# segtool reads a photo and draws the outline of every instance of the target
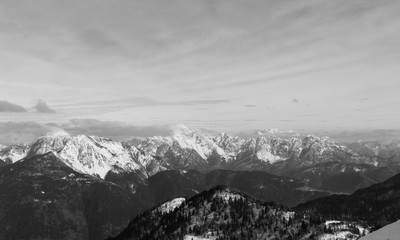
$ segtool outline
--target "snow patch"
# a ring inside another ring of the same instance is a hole
[[[227,191],[222,191],[215,193],[213,197],[222,198],[224,201],[229,202],[227,201],[234,200],[243,199],[243,198],[240,194],[229,192],[231,191],[225,190]]]
[[[213,237],[209,236],[205,237],[199,236],[189,235],[185,235],[184,238],[184,240],[214,240],[218,237]]]
[[[284,217],[286,221],[288,221],[293,218],[294,218],[295,214],[295,212],[283,212],[283,217]]]
[[[276,162],[284,160],[280,157],[272,154],[272,153],[265,149],[261,149],[263,150],[258,151],[256,155],[258,159],[262,160],[262,161],[271,163],[271,164]]]
[[[342,222],[340,221],[334,220],[330,220],[325,222],[325,226],[329,227],[327,226],[334,224],[339,224]]]
[[[324,234],[318,238],[320,239],[318,240],[344,240],[353,239],[357,239],[355,235],[349,231],[343,231],[332,234]]]
[[[163,204],[158,208],[163,214],[168,213],[173,211],[177,208],[181,206],[186,199],[184,198],[176,198]]]

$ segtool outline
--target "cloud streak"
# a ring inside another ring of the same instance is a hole
[[[168,135],[172,132],[169,126],[137,126],[127,123],[115,121],[103,121],[95,119],[71,119],[68,123],[60,124],[51,123],[46,125],[61,129],[73,136],[82,134],[87,135],[91,135],[112,138],[110,139],[125,141],[123,140],[128,140],[134,137],[165,136]]]
[[[114,140],[123,141],[127,141],[135,137],[141,138],[153,136],[166,136],[171,134],[171,126],[137,126],[127,123],[115,121],[104,121],[93,119],[73,119],[65,123],[47,123],[41,124],[34,122],[0,122],[0,144],[12,144],[31,143],[35,141],[40,137],[45,135],[52,136],[62,136],[90,135],[110,138]]]
[[[62,107],[69,106],[82,107],[86,106],[95,107],[106,107],[108,106],[126,108],[135,107],[170,106],[188,106],[207,105],[211,105],[228,103],[232,101],[228,99],[220,99],[198,100],[176,101],[160,101],[149,98],[141,98],[136,98],[123,99],[107,100],[97,101],[85,102],[81,102],[68,104],[58,105]]]
[[[19,105],[12,103],[11,103],[7,101],[0,101],[0,112],[27,112],[27,110],[23,107]]]
[[[0,143],[5,144],[11,144],[30,143],[34,141],[39,137],[47,133],[49,131],[44,126],[34,122],[0,122]]]

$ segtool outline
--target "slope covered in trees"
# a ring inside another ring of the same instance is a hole
[[[173,239],[190,239],[190,236],[200,236],[218,240],[229,239],[317,239],[322,235],[333,230],[328,229],[323,218],[316,215],[308,214],[297,214],[282,206],[271,202],[261,202],[249,196],[232,189],[223,186],[219,186],[201,193],[189,199],[178,208],[171,212],[163,214],[157,208],[147,211],[133,219],[125,230],[119,235],[112,239],[118,240],[127,239],[158,239],[162,240]]]
[[[341,220],[353,220],[362,221],[367,225],[371,226],[374,230],[400,219],[400,174],[398,174],[382,183],[376,184],[369,187],[357,191],[350,195],[334,195],[314,200],[300,205],[295,208],[296,210],[319,215],[327,218]]]

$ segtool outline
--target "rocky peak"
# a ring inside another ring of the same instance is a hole
[[[15,163],[15,162],[20,160],[26,157],[29,150],[29,146],[25,145],[15,145],[5,146],[3,145],[0,149],[0,159],[9,164],[11,163]]]
[[[104,178],[109,171],[115,168],[130,171],[139,170],[140,166],[135,162],[133,160],[129,151],[125,149],[122,143],[113,141],[111,139],[91,136],[80,135],[75,137],[65,136],[47,136],[40,138],[37,142],[33,144],[29,152],[30,156],[35,155],[39,155],[52,152],[65,161],[65,163],[76,171]]]

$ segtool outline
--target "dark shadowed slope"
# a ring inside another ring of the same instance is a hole
[[[310,239],[323,233],[325,229],[322,219],[309,215],[298,215],[279,205],[267,202],[262,202],[240,192],[226,187],[219,186],[201,193],[187,200],[174,210],[170,212],[163,212],[158,208],[147,211],[133,219],[125,230],[119,235],[113,239],[121,240],[124,239],[189,239],[198,237],[216,239]]]
[[[148,207],[140,204],[130,192],[112,183],[97,179],[74,171],[52,153],[48,153],[5,166],[0,168],[0,239],[100,239],[120,231],[121,227],[125,226],[131,217]]]
[[[148,179],[148,185],[158,204],[172,198],[192,196],[200,192],[218,185],[224,185],[235,188],[256,198],[266,201],[272,201],[289,206],[293,206],[306,201],[320,197],[329,195],[329,193],[316,191],[302,190],[305,184],[295,179],[286,177],[278,176],[263,172],[236,171],[222,170],[216,170],[209,173],[200,173],[196,171],[181,172],[175,171],[166,171],[156,174]]]
[[[366,188],[358,190],[350,195],[334,195],[318,199],[299,205],[294,209],[298,210],[315,213],[331,219],[344,220],[342,219],[364,221],[375,229],[376,229],[400,219],[400,174],[397,175],[389,179],[382,183],[376,184]]]

